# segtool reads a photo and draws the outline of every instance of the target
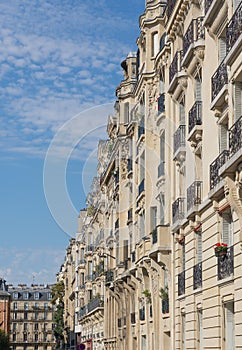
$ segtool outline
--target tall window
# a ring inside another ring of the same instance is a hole
[[[235,339],[234,320],[234,302],[231,301],[231,302],[226,303],[224,308],[225,314],[225,340],[226,350],[234,350],[235,348]]]
[[[130,123],[129,122],[129,102],[126,102],[124,105],[124,124]]]
[[[181,348],[182,350],[186,350],[186,317],[185,313],[182,313],[181,316]]]
[[[13,305],[14,310],[17,310],[18,306],[17,302],[14,302]]]
[[[152,54],[151,52],[152,57],[156,56],[158,54],[159,50],[159,43],[158,32],[154,32],[153,34],[152,32]]]
[[[179,104],[179,124],[181,125],[185,125],[185,103],[184,98]]]
[[[198,350],[203,350],[203,313],[201,309],[199,309],[197,313],[197,333],[198,337],[197,338],[198,346]]]
[[[218,46],[219,44],[219,63],[221,63],[224,59],[226,55],[226,38],[225,34],[223,35],[219,38]]]
[[[39,292],[34,292],[34,299],[37,300],[39,299]]]
[[[222,213],[222,240],[224,244],[225,242],[228,246],[232,246],[233,244],[233,221],[232,217],[231,210],[226,210],[226,211]]]
[[[144,237],[145,235],[145,213],[143,212],[139,217],[140,221],[139,219],[140,223],[140,238]]]
[[[235,82],[234,87],[234,121],[238,120],[241,117],[242,113],[242,82]]]
[[[142,335],[141,338],[141,348],[142,350],[146,350],[146,335]]]
[[[153,207],[151,207],[151,211],[150,216],[151,214],[150,221],[151,230],[155,229],[157,225],[157,207],[155,206]]]
[[[225,121],[219,125],[219,148],[221,154],[223,151],[228,149],[228,120]]]
[[[197,263],[203,262],[202,261],[202,234],[201,230],[200,230],[196,232],[196,242],[197,258]]]
[[[28,306],[29,306],[27,302],[25,302],[24,305],[24,310],[28,310]]]

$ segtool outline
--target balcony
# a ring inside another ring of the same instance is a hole
[[[139,197],[142,193],[143,191],[144,193],[145,180],[143,179],[140,183],[138,187],[138,195]]]
[[[104,306],[104,300],[103,296],[96,296],[95,298],[88,303],[87,308],[88,312],[91,312],[96,309]]]
[[[135,312],[134,312],[132,313],[131,313],[130,317],[131,315],[131,324],[135,324],[136,322]]]
[[[194,264],[193,271],[193,289],[195,290],[202,287],[202,262],[199,263],[195,265]]]
[[[182,271],[182,272],[178,274],[178,296],[185,294],[185,271]]]
[[[228,150],[224,150],[210,165],[210,190],[214,189],[220,182],[222,179],[223,178],[219,175],[219,171],[222,166],[226,163],[229,157],[229,152]]]
[[[180,198],[182,197],[178,198],[177,198],[175,202],[172,203],[172,220],[173,224],[174,224],[185,218],[185,198]]]
[[[242,3],[240,3],[240,4],[236,10],[229,23],[227,27],[226,37],[227,55],[233,47],[240,36],[242,32]]]
[[[108,283],[113,282],[114,278],[114,272],[111,270],[107,270],[105,274],[106,274],[106,283]]]
[[[165,162],[163,161],[162,160],[158,167],[158,178],[160,178],[160,177],[165,175]]]
[[[182,158],[180,157],[185,157],[185,152],[186,152],[185,148],[186,144],[185,133],[186,133],[186,129],[185,125],[180,125],[174,134],[173,139],[174,137],[174,151],[173,160]]]
[[[211,99],[213,108],[217,107],[221,107],[224,102],[225,93],[227,90],[228,78],[227,71],[227,67],[223,61],[218,68],[214,74],[211,79],[212,93]]]
[[[242,115],[229,130],[229,146],[230,158],[236,154],[242,147]]]
[[[165,112],[165,93],[162,93],[158,98],[157,103],[158,101],[158,116],[163,113]]]
[[[166,299],[162,299],[162,313],[165,314],[169,313],[169,300],[168,298]]]
[[[189,119],[189,135],[193,129],[197,126],[200,125],[198,126],[202,125],[202,102],[200,101],[196,101],[192,108],[190,110],[188,115]]]
[[[186,65],[191,56],[192,52],[193,51],[189,49],[194,47],[195,46],[204,46],[204,42],[200,41],[200,45],[198,42],[199,40],[203,40],[204,38],[203,17],[198,17],[197,19],[193,19],[190,24],[184,36],[183,43],[183,64]]]
[[[225,255],[220,256],[216,259],[218,259],[218,279],[221,280],[232,275],[233,275],[234,267],[234,251],[233,246],[232,246],[227,249],[227,254]]]
[[[192,184],[187,190],[187,212],[196,210],[196,206],[198,206],[202,201],[202,181],[196,181],[192,183]]]
[[[140,321],[145,321],[145,306],[143,306],[143,307],[139,309],[139,315]]]

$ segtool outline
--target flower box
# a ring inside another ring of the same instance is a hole
[[[216,243],[214,247],[215,256],[217,257],[222,256],[227,254],[228,245],[225,243]]]

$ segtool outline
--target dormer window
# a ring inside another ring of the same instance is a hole
[[[14,292],[13,295],[13,299],[18,299],[18,292]]]
[[[28,292],[24,292],[23,295],[23,299],[28,299],[29,297],[29,293]]]
[[[39,299],[39,292],[34,292],[34,299],[37,300]]]

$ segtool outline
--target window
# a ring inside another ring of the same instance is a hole
[[[165,198],[164,194],[160,194],[159,198],[160,204],[160,225],[164,225],[165,219]]]
[[[179,124],[181,125],[185,125],[185,103],[183,99],[179,104]]]
[[[140,228],[140,238],[143,238],[145,235],[145,213],[142,213],[139,217],[139,221],[140,225],[139,224]]]
[[[26,331],[28,328],[28,324],[26,323],[24,323],[24,330]]]
[[[39,292],[34,292],[34,299],[37,300],[39,299]]]
[[[151,216],[150,218],[150,222],[151,226],[150,224],[151,231],[156,228],[157,224],[157,207],[155,206],[150,208],[151,211],[150,216]]]
[[[201,73],[197,76],[196,77],[196,101],[202,101],[201,90],[202,84],[201,79],[200,75],[201,77]]]
[[[201,230],[200,230],[196,232],[196,242],[197,258],[197,263],[203,262],[202,261],[202,234]]]
[[[18,292],[14,292],[13,295],[13,299],[18,299]]]
[[[197,324],[198,322],[197,329],[197,334],[198,350],[203,350],[203,324],[202,326],[203,320],[203,313],[201,309],[199,309],[197,313]]]
[[[29,340],[27,338],[27,333],[24,333],[23,340],[25,341]]]
[[[159,43],[158,32],[154,32],[153,34],[152,32],[152,51],[151,56],[153,57],[157,55],[159,51]]]
[[[221,63],[224,59],[226,55],[226,38],[224,34],[224,36],[222,35],[219,39],[219,43],[218,41],[219,47],[219,63]]]
[[[141,340],[141,348],[142,350],[146,350],[146,335],[142,335]]]
[[[18,306],[18,304],[19,303],[15,302],[13,304],[13,309],[16,310],[17,310]]]
[[[186,350],[186,317],[185,313],[182,313],[181,318],[181,344],[182,346],[181,345],[181,350]]]
[[[126,102],[124,105],[124,124],[130,123],[129,122],[129,102]]]
[[[38,333],[35,333],[35,337],[34,335],[35,341],[38,341]]]
[[[221,154],[224,150],[228,150],[228,120],[225,121],[219,125],[219,148]]]
[[[235,82],[234,87],[234,122],[239,119],[242,114],[242,82]]]
[[[38,312],[35,312],[35,320],[38,320],[39,314]]]
[[[28,302],[24,303],[24,310],[28,310],[28,303],[26,303]]]
[[[47,320],[48,314],[45,310],[44,315],[44,320]]]
[[[14,332],[13,337],[13,341],[16,341],[16,334]]]
[[[48,309],[48,303],[44,303],[44,309]]]
[[[13,323],[13,331],[16,331],[17,327],[17,324],[15,323]]]
[[[38,328],[39,324],[37,323],[35,323],[34,326],[34,330],[38,330],[39,326]]]
[[[37,302],[35,302],[35,308],[38,308],[39,307],[39,303]]]
[[[232,217],[231,210],[226,210],[226,211],[222,213],[222,242],[227,244],[228,246],[232,246],[233,244],[233,221]]]
[[[231,301],[231,302],[226,303],[225,306],[224,310],[225,312],[225,338],[226,350],[234,350],[235,348],[235,343],[234,318],[234,302]]]
[[[23,295],[23,299],[28,299],[29,297],[29,293],[28,292],[24,292]]]
[[[52,299],[52,294],[53,293],[49,292],[47,294],[47,299],[50,300]],[[83,250],[84,250],[84,249],[83,248]]]
[[[38,345],[35,345],[34,349],[37,350],[38,350]]]
[[[28,318],[28,313],[26,312],[24,312],[24,320],[27,320]]]

